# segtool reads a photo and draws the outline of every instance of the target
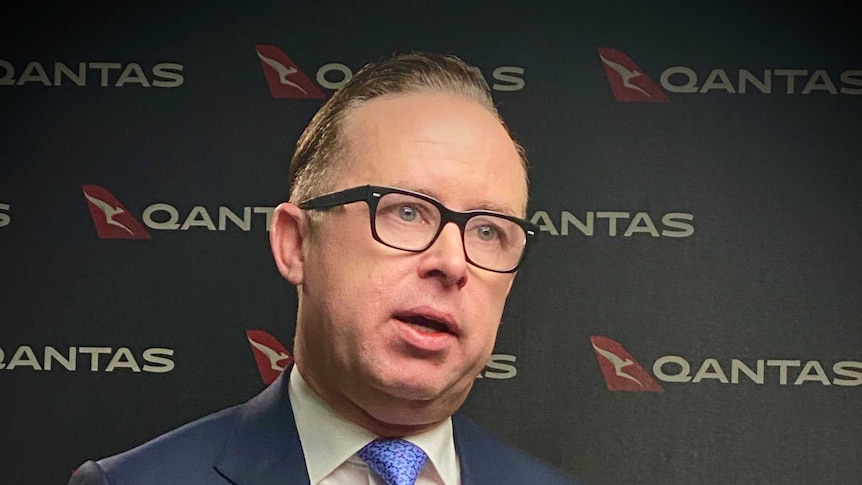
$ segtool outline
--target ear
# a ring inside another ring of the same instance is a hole
[[[282,276],[292,284],[296,286],[303,282],[303,263],[302,246],[308,232],[307,220],[304,212],[295,205],[287,202],[279,204],[275,209],[272,218],[269,235],[271,248],[276,265]]]

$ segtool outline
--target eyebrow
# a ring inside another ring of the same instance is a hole
[[[497,203],[490,201],[484,200],[476,203],[470,210],[484,210],[497,212],[517,217],[520,217],[517,212],[507,205]],[[397,183],[393,186],[427,195],[439,201],[441,200],[440,195],[433,190],[411,184]]]

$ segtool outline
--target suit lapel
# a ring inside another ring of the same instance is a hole
[[[462,485],[476,485],[484,483],[494,483],[487,480],[485,472],[485,463],[493,463],[493,457],[486,456],[488,450],[483,446],[481,434],[474,431],[475,424],[460,413],[455,413],[452,417],[454,446],[459,459]]]
[[[226,443],[214,466],[218,473],[236,485],[309,485],[304,456],[296,427],[288,393],[290,366],[282,372],[277,380],[261,393],[243,405],[239,413],[239,422]]]

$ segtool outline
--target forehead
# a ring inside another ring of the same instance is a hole
[[[344,128],[349,166],[338,184],[340,188],[366,184],[397,186],[431,195],[457,211],[493,207],[521,216],[525,210],[527,194],[526,175],[521,158],[514,143],[497,117],[477,102],[457,95],[438,93],[411,93],[384,96],[368,101],[356,109],[346,118]]]

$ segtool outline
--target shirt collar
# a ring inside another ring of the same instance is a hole
[[[377,437],[369,431],[339,415],[314,392],[302,377],[294,364],[290,370],[289,395],[311,485],[317,484],[366,445]],[[445,485],[459,484],[459,468],[454,446],[451,417],[420,434],[404,437],[408,441],[420,447],[426,454]]]

